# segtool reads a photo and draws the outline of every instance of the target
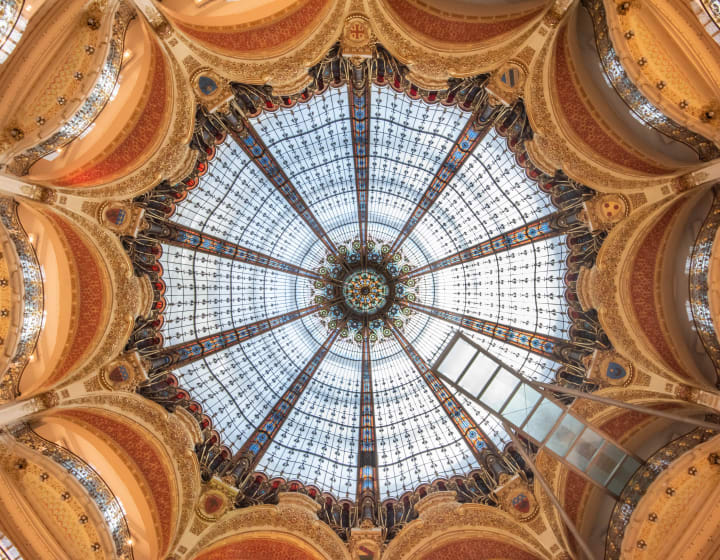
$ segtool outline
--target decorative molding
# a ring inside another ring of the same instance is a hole
[[[180,65],[174,58],[163,51],[163,55],[168,58],[173,80],[173,89],[168,94],[172,99],[173,108],[172,123],[164,139],[142,167],[124,177],[103,185],[92,187],[65,187],[57,190],[73,195],[99,199],[128,199],[147,191],[162,181],[177,182],[189,174],[197,162],[197,153],[187,145],[192,134],[196,106],[193,91]]]
[[[14,157],[12,162],[7,165],[7,170],[16,175],[20,176],[27,175],[31,166],[41,158],[75,140],[91,125],[108,103],[116,86],[122,65],[125,34],[130,22],[136,15],[135,9],[124,0],[121,0],[120,4],[113,17],[112,34],[108,41],[108,52],[103,66],[99,73],[98,79],[82,105],[67,121],[60,129],[47,139],[34,146],[27,149],[22,153]]]
[[[133,320],[139,309],[141,293],[138,289],[138,281],[134,276],[130,261],[119,243],[117,237],[98,224],[82,215],[73,213],[63,208],[56,208],[56,211],[70,221],[93,241],[94,249],[102,259],[102,265],[110,273],[110,282],[113,293],[111,309],[107,310],[108,315],[103,335],[89,353],[83,361],[76,364],[65,382],[88,378],[96,375],[99,369],[122,350],[134,326]]]
[[[10,237],[15,247],[23,280],[22,309],[22,321],[18,341],[14,352],[0,382],[0,402],[13,400],[17,397],[19,380],[37,344],[43,322],[44,296],[43,280],[35,251],[29,239],[19,220],[17,212],[18,203],[11,198],[0,197],[0,221]]]
[[[200,468],[194,452],[195,436],[189,429],[189,423],[183,417],[182,413],[170,414],[160,406],[150,402],[136,394],[124,392],[90,394],[64,402],[62,407],[74,410],[90,410],[94,408],[99,412],[111,412],[116,415],[122,415],[122,420],[136,423],[149,433],[153,434],[162,445],[163,455],[168,457],[168,465],[176,477],[170,482],[181,490],[178,499],[178,518],[175,526],[170,550],[175,546],[191,523],[201,490]]]
[[[51,459],[77,480],[84,488],[101,513],[111,534],[115,547],[117,558],[124,560],[132,560],[133,556],[129,530],[122,506],[105,482],[95,470],[77,456],[66,449],[39,436],[27,424],[23,424],[13,433],[17,441]]]
[[[351,556],[345,544],[326,523],[320,521],[313,510],[317,505],[308,498],[304,498],[306,503],[297,503],[297,500],[288,500],[281,497],[279,505],[261,505],[235,510],[224,515],[222,519],[211,525],[206,524],[194,545],[183,557],[194,558],[201,552],[222,541],[240,540],[271,531],[276,535],[299,539],[315,549],[321,557],[336,560],[350,560]]]
[[[488,506],[479,504],[460,504],[455,500],[452,492],[432,494],[418,503],[419,518],[411,522],[397,534],[387,547],[384,556],[396,560],[412,559],[419,558],[444,542],[455,542],[462,539],[484,538],[509,543],[520,551],[524,551],[536,558],[549,558],[553,557],[543,546],[533,531],[529,530],[528,526],[518,522],[509,514]]]
[[[642,122],[672,139],[687,145],[697,153],[701,161],[708,161],[720,157],[720,149],[709,139],[686,128],[667,116],[643,95],[627,74],[611,41],[605,9],[603,0],[582,0],[582,4],[590,15],[594,26],[597,51],[607,80],[619,96]]]
[[[691,309],[697,332],[707,353],[711,359],[717,372],[720,372],[720,342],[711,312],[709,279],[714,247],[720,225],[720,182],[713,189],[714,198],[708,214],[698,234],[693,247],[689,272],[689,284]]]
[[[666,185],[669,190],[672,183],[672,176],[648,177],[608,168],[598,164],[597,157],[593,158],[582,152],[577,146],[577,141],[562,132],[563,128],[558,122],[560,116],[551,95],[552,83],[555,72],[551,67],[553,63],[554,44],[557,34],[553,33],[548,35],[540,51],[533,61],[525,88],[524,97],[531,126],[534,133],[533,138],[526,142],[527,151],[533,162],[547,173],[552,174],[559,168],[571,178],[601,192],[614,191],[627,191],[656,188]]]
[[[671,442],[651,456],[646,462],[633,476],[628,482],[612,512],[606,542],[605,559],[610,560],[619,560],[621,556],[622,540],[635,508],[648,490],[655,479],[677,459],[685,453],[714,436],[717,432],[703,428],[699,428]]]

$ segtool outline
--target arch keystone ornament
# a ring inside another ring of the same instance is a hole
[[[528,74],[526,65],[517,61],[508,61],[492,74],[486,89],[505,104],[510,105],[516,102],[524,89]]]
[[[229,500],[226,494],[218,490],[208,490],[201,495],[196,511],[197,515],[204,521],[209,522],[213,522],[223,515],[227,510],[229,506]]]
[[[608,230],[623,219],[629,215],[631,206],[628,199],[623,195],[616,193],[610,193],[597,196],[584,203],[587,219],[592,230]]]
[[[197,101],[212,111],[216,109],[226,102],[231,98],[233,94],[229,86],[229,82],[213,70],[207,67],[202,67],[192,72],[191,81]]]
[[[348,545],[353,558],[357,560],[380,560],[384,549],[384,537],[381,528],[362,528],[353,528]]]
[[[145,210],[129,202],[113,201],[108,201],[99,206],[97,212],[97,219],[100,224],[117,234],[127,236],[136,237],[138,232],[146,226],[143,221]]]
[[[503,509],[509,513],[517,520],[523,522],[528,522],[535,518],[539,512],[539,508],[538,503],[528,483],[519,475],[515,475],[507,480],[504,484],[497,488],[495,492]]]
[[[140,357],[137,351],[126,353],[113,360],[101,369],[100,376],[101,385],[108,390],[121,390],[132,391],[143,381],[147,380],[147,373]]]
[[[372,56],[374,46],[377,40],[371,28],[369,20],[365,15],[359,14],[351,14],[345,20],[341,41],[343,51],[346,56],[364,58]]]
[[[587,369],[588,373],[588,378],[599,382],[604,385],[619,386],[625,387],[631,384],[634,378],[634,365],[615,351],[604,351],[596,350],[590,358]]]

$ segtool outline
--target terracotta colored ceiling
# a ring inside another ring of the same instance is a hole
[[[289,543],[277,540],[261,538],[252,538],[224,545],[196,556],[194,560],[316,560],[316,557]]]
[[[515,560],[539,560],[538,556],[527,552],[509,543],[494,539],[484,538],[476,538],[457,541],[444,545],[422,555],[418,560],[498,560],[502,559]]]

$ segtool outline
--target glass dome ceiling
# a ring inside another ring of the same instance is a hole
[[[567,303],[564,296],[567,246],[560,234],[513,247],[513,234],[503,237],[502,251],[474,247],[550,215],[556,208],[516,162],[505,141],[491,125],[475,140],[466,137],[473,114],[456,106],[426,103],[389,87],[369,86],[367,95],[354,97],[343,85],[289,108],[247,119],[262,144],[228,134],[203,178],[178,207],[172,221],[183,227],[283,262],[273,265],[224,256],[222,250],[201,252],[180,243],[164,243],[161,259],[167,304],[162,332],[167,347],[191,342],[229,330],[241,340],[174,370],[181,387],[203,406],[233,454],[264,445],[254,470],[315,486],[340,498],[356,499],[361,481],[373,477],[381,500],[399,496],[423,483],[481,468],[469,432],[461,433],[457,413],[438,395],[446,389],[486,436],[476,434],[476,445],[502,448],[509,439],[494,418],[462,394],[434,385],[418,364],[436,367],[444,349],[459,330],[495,357],[532,379],[553,380],[559,364],[544,356],[448,320],[448,313],[560,339],[568,339]],[[258,441],[258,429],[281,403],[286,418],[270,428],[271,437]],[[358,472],[361,453],[370,449],[378,461],[376,473]],[[276,317],[258,331],[242,327]],[[299,378],[305,383],[290,399],[287,395]],[[237,142],[257,150],[255,162]],[[456,155],[470,146],[472,151],[458,163]],[[278,182],[275,164],[289,181]]]

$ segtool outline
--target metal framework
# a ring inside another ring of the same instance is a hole
[[[372,384],[371,352],[369,336],[365,336],[362,345],[360,415],[360,421],[358,459],[358,467],[357,502],[363,519],[373,519],[379,495],[377,449],[375,430],[374,402]]]
[[[232,471],[234,475],[241,479],[252,473],[275,436],[287,418],[339,335],[339,330],[337,329],[330,333],[328,337],[301,371],[272,409],[244,444],[236,455]]]
[[[364,257],[366,256],[368,239],[369,165],[370,139],[370,81],[366,79],[364,84],[357,87],[349,81],[348,92],[355,173],[359,234],[361,245],[361,251]]]
[[[323,281],[324,277],[318,273],[275,258],[270,256],[207,234],[191,228],[169,221],[165,224],[170,228],[166,236],[162,237],[163,243],[191,249],[200,252],[245,263],[307,278],[314,280]]]
[[[331,254],[338,255],[337,248],[297,190],[250,123],[245,119],[240,130],[229,129],[229,134],[246,153],[268,179],[282,195],[288,203],[303,220],[328,250]]]
[[[494,107],[486,102],[475,116],[471,118],[460,133],[454,144],[418,203],[392,245],[386,257],[386,261],[398,251],[420,221],[427,213],[470,155],[494,126],[496,121],[505,111],[505,107]]]
[[[560,357],[558,351],[559,347],[571,344],[571,342],[549,336],[541,335],[513,327],[453,312],[443,310],[415,302],[407,302],[407,307],[416,311],[421,312],[478,333],[513,345],[557,361]]]
[[[225,331],[166,348],[149,358],[151,363],[151,372],[171,368],[175,369],[184,366],[222,350],[229,348],[247,340],[322,310],[323,305],[313,305],[302,309],[259,321],[237,328],[230,329]]]
[[[417,268],[399,277],[400,280],[406,280],[447,268],[470,262],[490,255],[499,253],[534,242],[564,234],[562,230],[553,226],[554,220],[560,214],[557,212],[550,215],[496,236],[454,254]]]
[[[439,379],[406,338],[392,323],[388,321],[387,326],[390,330],[417,370],[420,375],[452,421],[472,452],[481,464],[483,464],[483,453],[495,447],[490,440],[473,420],[461,404],[451,394],[443,382]]]

